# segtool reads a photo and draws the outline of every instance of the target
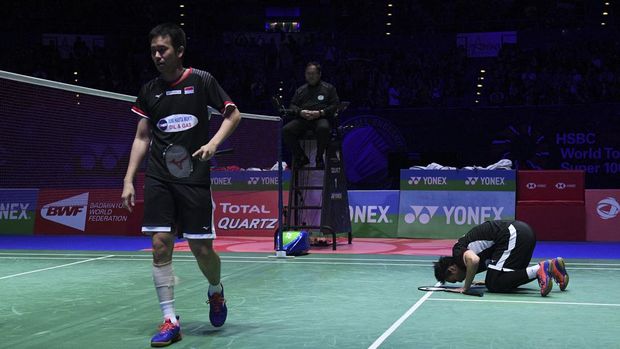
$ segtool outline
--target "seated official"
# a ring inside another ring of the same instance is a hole
[[[305,76],[307,83],[297,89],[290,105],[290,109],[295,118],[287,123],[283,128],[283,140],[292,153],[293,157],[293,164],[294,168],[300,168],[308,164],[309,160],[299,143],[299,139],[308,130],[314,131],[317,141],[316,168],[324,168],[323,156],[330,139],[331,125],[339,104],[339,99],[334,86],[321,80],[321,65],[316,62],[311,62],[306,65]]]

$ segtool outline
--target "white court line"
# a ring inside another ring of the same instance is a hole
[[[417,264],[395,263],[362,263],[354,262],[356,263],[336,262],[316,262],[310,261],[306,262],[302,261],[271,261],[263,258],[262,260],[232,260],[222,259],[222,262],[227,263],[253,263],[272,264],[276,263],[285,264],[307,264],[330,265],[359,265],[382,266],[398,266],[421,267],[431,267],[431,264]],[[38,260],[45,260],[47,259],[52,260],[69,259],[67,260],[76,259],[80,259],[82,258],[68,257],[53,257],[49,258],[35,257],[6,257],[0,256],[0,259]],[[107,261],[152,261],[152,258],[111,258]],[[175,257],[174,262],[188,262],[195,263],[195,259],[191,258],[176,259]]]
[[[401,259],[379,258],[357,258],[335,257],[310,257],[304,256],[298,258],[305,260],[334,260],[357,261],[385,261],[394,263],[399,262],[409,262],[430,263],[434,261],[434,259]],[[37,253],[15,252],[0,252],[0,255],[22,256],[100,256],[103,254],[89,253]],[[592,263],[572,262],[566,260],[569,270],[590,270],[592,269],[574,268],[571,266],[613,266],[620,267],[620,263]],[[262,259],[269,255],[251,256],[224,256],[220,255],[221,259]],[[146,254],[122,254],[116,256],[125,257],[144,257],[151,254],[144,253]],[[188,253],[187,255],[183,254],[175,254],[173,258],[189,258],[194,260],[194,256]],[[535,265],[538,263],[530,263],[530,265]]]
[[[358,265],[381,266],[390,266],[427,267],[432,267],[431,263],[385,263],[363,262],[345,262],[350,259],[337,259],[344,262],[331,262],[309,261],[305,258],[293,260],[267,260],[263,257],[239,258],[233,258],[221,257],[222,262],[229,263],[281,263],[327,265]],[[82,259],[74,257],[39,257],[35,255],[26,255],[22,256],[0,256],[1,259],[45,260]],[[117,258],[110,259],[110,261],[151,261],[151,258],[144,258],[148,255],[115,255]],[[620,268],[595,267],[589,268],[568,268],[568,270],[589,270],[612,271],[620,271]],[[173,261],[184,262],[195,262],[195,258],[191,255],[185,256],[177,256],[174,257]],[[46,254],[52,256],[59,256],[54,254]],[[315,260],[320,260],[324,258],[315,258]],[[132,257],[130,258],[122,258],[124,257]],[[619,266],[620,264],[612,264]],[[371,261],[372,259],[366,259]]]
[[[529,301],[507,300],[486,300],[464,299],[456,299],[436,298],[432,298],[428,301],[439,301],[462,302],[475,302],[498,303],[509,303],[532,304],[538,304],[569,305],[592,306],[601,306],[616,307],[620,307],[620,304],[610,303],[591,303],[583,302],[585,303],[577,302],[564,302],[542,301]]]
[[[397,330],[399,326],[417,310],[433,293],[432,291],[429,291],[421,298],[395,322],[378,338],[370,345],[368,349],[375,349],[379,347],[393,332]],[[435,286],[439,286],[441,283],[438,282]]]
[[[357,258],[335,257],[299,257],[305,260],[340,260],[363,261],[374,261],[403,262],[421,262],[430,263],[434,261],[433,259],[401,259],[379,258]],[[101,255],[103,254],[73,253],[25,253],[17,252],[13,253],[9,252],[0,252],[0,255],[14,255],[19,256],[23,255],[28,256],[56,256],[60,255],[67,256],[88,256]],[[251,256],[219,256],[223,259],[262,259],[269,255]],[[137,257],[144,257],[149,251],[145,251],[145,254],[135,255],[137,254],[122,254],[116,256]],[[187,258],[194,258],[189,252],[187,255],[179,254],[175,254],[174,257]]]
[[[0,280],[11,278],[24,275],[45,271],[69,266],[88,262],[112,257],[115,255],[108,255],[106,256],[98,257],[71,263],[61,265],[57,266],[40,269],[30,271],[11,275],[0,277]]]

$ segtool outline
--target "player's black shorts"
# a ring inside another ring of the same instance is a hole
[[[216,233],[212,226],[213,216],[213,202],[209,186],[191,185],[166,182],[146,176],[145,180],[144,207],[144,215],[142,229],[143,234],[151,234],[157,232],[177,233],[188,239],[215,239]]]
[[[506,235],[505,239],[498,241],[492,257],[492,262],[488,265],[488,269],[503,271],[512,271],[527,268],[531,260],[536,243],[536,239],[535,234],[531,227],[525,223],[520,221],[515,221],[509,227],[509,231]]]

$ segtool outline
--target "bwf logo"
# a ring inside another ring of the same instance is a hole
[[[51,203],[43,206],[40,212],[42,218],[79,230],[84,231],[85,227],[89,193],[87,192],[75,196]]]
[[[261,177],[249,177],[248,182],[248,184],[253,185],[259,184],[258,183],[258,182],[260,178]]]
[[[466,181],[465,179],[465,184],[468,185],[476,185],[477,181],[478,181],[479,177],[467,177]]]
[[[410,177],[409,181],[408,182],[409,185],[416,185],[420,182],[421,178],[422,177]]]
[[[406,223],[411,224],[417,221],[421,224],[428,224],[432,218],[435,214],[439,207],[437,206],[417,206],[411,205],[412,212],[405,215],[404,220]]]

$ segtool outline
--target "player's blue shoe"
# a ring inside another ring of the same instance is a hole
[[[569,276],[565,268],[565,263],[562,257],[558,257],[551,260],[552,268],[551,275],[556,282],[559,286],[561,291],[565,291],[569,281]]]
[[[180,328],[179,318],[177,315],[177,323],[173,324],[170,319],[166,319],[164,323],[160,325],[158,333],[153,336],[151,340],[151,347],[162,347],[167,346],[182,339],[181,329]]]
[[[553,268],[551,260],[540,261],[539,264],[540,267],[537,273],[537,277],[540,288],[540,292],[543,297],[547,296],[551,290],[553,285],[552,278],[552,268]]]
[[[207,302],[210,306],[209,318],[211,323],[214,327],[218,327],[223,326],[225,322],[227,317],[227,309],[226,302],[224,296],[223,285],[221,294],[219,293],[214,293],[208,296],[208,300]]]

